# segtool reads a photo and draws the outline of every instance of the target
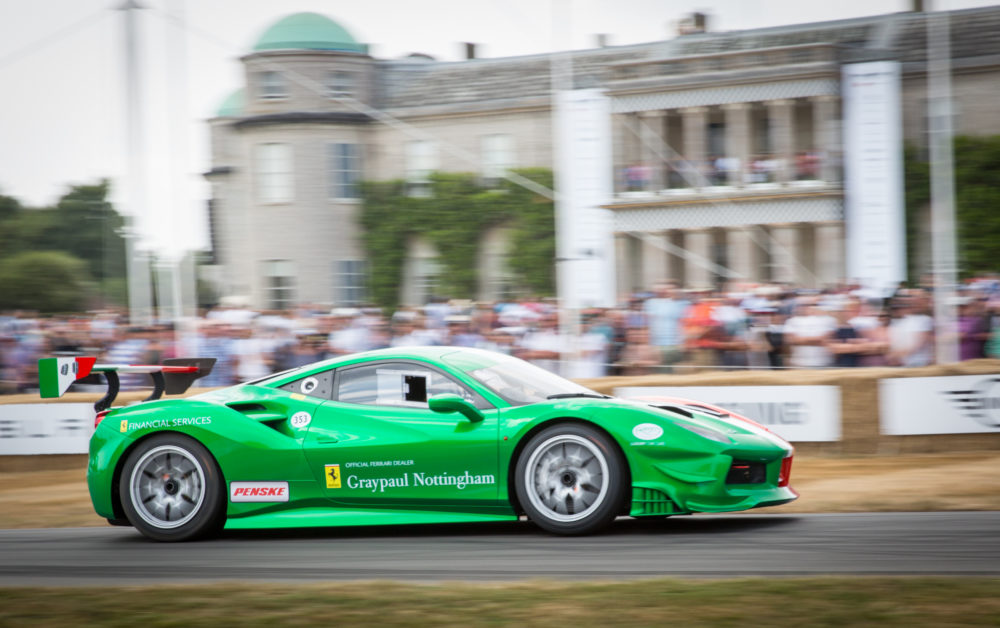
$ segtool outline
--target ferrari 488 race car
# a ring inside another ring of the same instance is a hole
[[[152,540],[181,541],[209,535],[221,529],[270,528],[516,520],[522,514],[545,530],[561,535],[596,532],[618,516],[656,517],[703,512],[737,511],[789,502],[798,496],[788,485],[793,450],[789,444],[761,426],[707,405],[666,399],[628,401],[600,394],[515,358],[487,351],[452,347],[383,349],[312,364],[254,381],[181,399],[152,401],[99,412],[90,447],[88,484],[95,511],[113,523],[130,524]],[[212,367],[194,360],[165,367],[168,393],[176,377],[192,379]],[[74,364],[63,380],[93,369],[111,375],[127,368],[92,364]],[[68,385],[65,380],[49,393],[62,393]]]

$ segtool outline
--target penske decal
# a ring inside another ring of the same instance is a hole
[[[122,420],[120,426],[120,431],[124,433],[131,430],[189,426],[204,425],[208,425],[212,423],[211,417],[205,416],[200,417],[179,417],[168,419],[155,419],[143,421],[136,421],[130,422],[126,420]]]
[[[230,501],[235,502],[289,502],[288,482],[235,482],[230,482]]]
[[[493,485],[497,482],[493,474],[473,474],[466,470],[461,474],[456,475],[448,473],[430,474],[421,472],[405,473],[395,477],[365,478],[354,475],[347,476],[346,480],[347,488],[368,490],[374,493],[384,493],[388,489],[419,487],[453,487],[459,490],[464,490],[467,486],[484,485]]]

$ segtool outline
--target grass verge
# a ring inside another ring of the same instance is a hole
[[[1000,622],[999,578],[822,577],[818,578],[687,581],[664,579],[614,583],[561,583],[542,581],[500,585],[446,584],[421,586],[382,582],[314,584],[175,586],[112,588],[0,588],[0,626],[28,625],[37,628],[83,625],[102,628],[142,626],[146,628],[210,626],[214,627],[283,626],[489,626],[516,625],[520,627],[570,625],[579,628],[594,626],[735,626],[760,625],[793,626],[936,626],[997,626]]]

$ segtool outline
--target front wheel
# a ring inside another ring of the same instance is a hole
[[[210,535],[221,529],[224,520],[226,504],[220,470],[206,448],[192,438],[179,434],[161,434],[141,443],[128,456],[119,481],[119,496],[128,521],[145,536],[158,541],[186,541]]]
[[[543,529],[558,534],[584,534],[596,531],[608,525],[622,509],[626,472],[620,453],[607,436],[591,427],[575,424],[560,424],[542,430],[530,440],[518,460],[515,472],[515,484],[517,496],[528,517]]]

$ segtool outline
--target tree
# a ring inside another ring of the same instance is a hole
[[[0,260],[0,309],[28,309],[46,313],[74,312],[85,309],[89,297],[93,292],[85,264],[80,260],[64,252],[50,251],[35,251],[19,253]]]
[[[108,201],[109,184],[106,180],[92,185],[73,186],[53,207],[25,208],[15,198],[0,196],[0,261],[8,261],[24,253],[46,251],[57,252],[81,261],[82,277],[95,278],[100,282],[100,295],[118,302],[125,302],[125,245],[120,232],[124,222]],[[73,282],[57,285],[44,281],[35,291],[48,289],[61,294],[66,286],[83,285]],[[64,297],[54,293],[55,302],[64,303]],[[78,299],[82,304],[89,295],[81,292]],[[38,308],[29,303],[18,307]],[[11,276],[2,280],[15,280]],[[28,276],[21,272],[17,277]]]
[[[954,144],[955,210],[958,264],[960,274],[967,277],[985,272],[1000,272],[1000,258],[997,253],[1000,236],[1000,178],[996,177],[1000,169],[1000,136],[976,137],[958,136]],[[921,270],[920,262],[925,270],[929,266],[920,253],[927,250],[926,243],[929,238],[929,228],[920,228],[929,224],[928,218],[930,199],[930,164],[919,157],[913,146],[905,149],[905,188],[909,274],[911,279],[916,279]]]

